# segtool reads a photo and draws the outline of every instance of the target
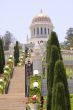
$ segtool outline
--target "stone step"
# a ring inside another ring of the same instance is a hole
[[[16,94],[12,95],[6,94],[8,95],[4,94],[4,95],[0,95],[0,110],[13,110],[11,109],[16,110],[24,110],[26,107],[26,99],[24,95],[25,94],[18,94],[14,95]]]
[[[18,67],[20,68],[16,67],[14,70],[13,76],[10,82],[8,94],[6,94],[0,95],[0,110],[25,110],[26,108],[26,103],[27,99],[25,97],[25,76],[24,72],[25,74],[24,70],[25,71],[24,67]]]

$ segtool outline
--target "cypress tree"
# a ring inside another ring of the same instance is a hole
[[[56,88],[55,99],[55,108],[54,106],[55,110],[67,110],[66,106],[65,93],[65,89],[63,83],[60,83],[60,82],[56,84]]]
[[[54,77],[54,71],[55,63],[60,57],[59,52],[57,46],[53,45],[51,51],[50,61],[48,71],[47,82],[48,90],[47,103],[47,110],[51,110],[51,104],[52,94],[52,90]]]
[[[71,110],[70,100],[70,96],[69,92],[67,79],[66,76],[66,72],[64,66],[63,61],[60,60],[56,62],[54,70],[54,79],[53,86],[52,99],[52,110],[55,110],[55,96],[56,88],[56,84],[60,82],[63,83],[65,90],[66,103],[66,107],[67,109],[65,110]]]
[[[57,46],[53,45],[51,49],[51,53],[50,56],[51,54],[50,59],[48,71],[47,82],[49,83],[47,83],[49,87],[50,85],[51,89],[53,85],[54,73],[54,69],[56,61],[60,59],[59,51],[58,50]]]
[[[49,63],[51,50],[52,45],[58,46],[57,47],[60,55],[60,59],[62,59],[62,56],[60,51],[60,47],[58,39],[56,32],[52,31],[54,32],[51,32],[50,39],[48,39],[47,44],[47,52],[46,59],[47,63]]]
[[[0,74],[4,73],[3,72],[3,66],[4,68],[3,62],[2,53],[2,49],[0,44]]]
[[[17,66],[17,64],[19,61],[19,46],[18,41],[16,41],[16,45],[14,47],[14,65]]]
[[[0,43],[2,52],[2,56],[3,64],[3,68],[5,65],[5,60],[4,49],[3,42],[1,38],[0,39]]]

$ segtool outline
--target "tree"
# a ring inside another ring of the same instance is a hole
[[[51,48],[51,50],[50,61],[48,70],[47,83],[48,91],[47,104],[47,110],[51,110],[51,104],[52,94],[52,90],[54,77],[54,70],[55,64],[58,59],[60,59],[59,51],[58,50],[57,46],[53,45]]]
[[[66,106],[67,109],[65,110],[71,110],[70,101],[70,96],[69,92],[67,78],[66,77],[66,73],[63,62],[64,61],[58,60],[55,65],[54,72],[54,79],[53,86],[52,90],[53,88],[52,95],[52,110],[55,110],[55,103],[56,105],[55,99],[56,95],[55,97],[56,89],[56,84],[60,82],[63,83],[65,90]]]
[[[11,33],[8,31],[7,30],[3,38],[4,44],[4,49],[7,50],[9,49],[9,46],[12,41],[12,37],[13,38]]]
[[[27,56],[29,48],[27,47],[25,47],[25,59]]]
[[[17,65],[17,64],[19,61],[19,46],[18,41],[16,41],[16,45],[14,47],[14,63],[16,67]]]
[[[61,50],[60,52],[60,47],[58,39],[56,32],[52,31],[54,32],[51,32],[51,34],[50,38],[47,42],[47,51],[46,60],[48,64],[50,60],[50,56],[51,50],[52,45],[56,45],[58,49],[60,55],[60,59],[62,59]]]
[[[3,66],[5,66],[5,60],[4,49],[3,42],[1,38],[0,37],[0,42],[1,50],[2,54]]]
[[[51,34],[50,38],[47,43],[47,53],[46,57],[47,63],[47,84],[48,92],[47,105],[47,110],[51,110],[51,106],[52,94],[52,89],[54,77],[54,68],[55,64],[58,59],[62,59],[61,50],[60,52],[60,47],[58,39],[56,32],[51,32]],[[52,47],[53,45],[57,47]]]
[[[3,55],[2,50],[2,42],[0,38],[0,74],[4,73],[3,72],[4,65],[3,62],[4,64],[3,60],[3,56],[1,55]]]
[[[73,28],[69,28],[66,33],[66,38],[65,36],[66,41],[64,41],[64,46],[67,48],[65,49],[70,49],[70,47],[73,47]]]
[[[67,110],[66,106],[65,93],[65,89],[63,83],[60,83],[60,82],[56,84],[56,88],[55,99],[55,108],[54,106],[55,109],[53,110]]]

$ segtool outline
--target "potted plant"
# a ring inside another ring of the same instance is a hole
[[[38,97],[35,95],[31,97],[30,101],[27,105],[27,110],[29,108],[31,110],[38,110],[38,105],[39,107],[38,101]]]

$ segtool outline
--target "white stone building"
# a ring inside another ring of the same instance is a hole
[[[41,9],[40,13],[33,17],[30,27],[30,31],[31,35],[30,38],[27,38],[27,44],[32,45],[34,46],[29,46],[33,48],[33,50],[36,50],[36,47],[38,51],[39,50],[44,48],[44,46],[49,38],[50,35],[53,30],[53,25],[51,20],[47,15],[42,12],[42,11]],[[37,44],[37,47],[36,46]]]
[[[53,30],[53,25],[51,20],[47,15],[42,12],[42,11],[41,9],[40,13],[33,17],[30,27],[30,33],[31,35],[29,39],[27,35],[27,44],[25,44],[25,47],[28,47],[30,51],[31,50],[32,50],[31,59],[32,57],[33,65],[33,70],[38,70],[41,76],[42,76],[42,70],[43,72],[42,65],[42,55],[43,57],[45,50],[46,52],[46,45],[48,38],[49,40],[50,35]]]

